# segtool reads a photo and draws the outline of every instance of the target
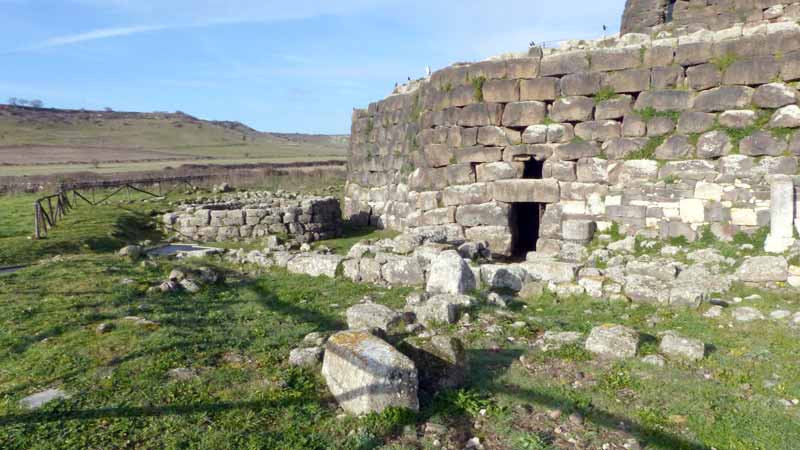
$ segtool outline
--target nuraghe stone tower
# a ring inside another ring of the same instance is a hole
[[[354,111],[345,204],[345,216],[376,225],[451,241],[486,241],[496,256],[520,257],[531,251],[558,253],[564,242],[588,242],[596,230],[619,226],[621,232],[696,239],[704,230],[728,240],[736,233],[771,226],[768,249],[780,252],[793,242],[796,205],[794,183],[800,152],[800,116],[796,86],[800,76],[800,4],[750,0],[627,0],[621,36],[595,41],[569,41],[557,49],[532,48],[525,54],[448,67],[397,89],[390,97]]]

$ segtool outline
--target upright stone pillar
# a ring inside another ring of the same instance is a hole
[[[791,176],[783,175],[771,176],[771,197],[770,210],[771,214],[770,231],[765,243],[765,251],[772,253],[784,253],[794,242],[794,212],[795,208],[794,189],[794,183]]]

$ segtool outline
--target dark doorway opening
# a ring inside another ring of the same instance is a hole
[[[539,235],[541,219],[544,212],[545,204],[534,202],[521,202],[511,204],[510,221],[512,237],[512,259],[524,259],[529,252],[535,251]],[[542,179],[544,162],[531,159],[525,162],[523,175],[523,179]]]
[[[667,8],[666,8],[664,21],[665,23],[669,23],[673,21],[674,15],[674,9],[676,5],[677,0],[668,0]]]

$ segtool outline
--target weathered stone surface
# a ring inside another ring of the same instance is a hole
[[[587,72],[590,68],[589,61],[585,52],[571,52],[569,53],[558,53],[543,57],[540,64],[540,75],[544,77],[556,75],[562,75],[581,72]]]
[[[456,322],[458,318],[458,314],[461,309],[470,307],[473,303],[473,299],[465,295],[441,294],[432,297],[418,305],[414,305],[412,309],[415,314],[418,321],[424,325],[430,327],[439,324],[451,324]]]
[[[733,149],[733,145],[730,140],[727,134],[721,131],[713,131],[704,134],[698,139],[696,153],[698,158],[709,159],[718,158],[730,154]]]
[[[481,280],[492,289],[505,289],[515,291],[520,291],[528,277],[527,273],[522,267],[515,265],[502,264],[498,265],[487,264],[480,267]]]
[[[487,203],[472,205],[464,205],[459,207],[456,212],[456,222],[461,225],[466,227],[485,226],[508,226],[509,222],[510,205],[498,202],[487,202]]]
[[[449,250],[441,253],[434,259],[430,268],[426,291],[432,293],[455,294],[461,294],[469,292],[476,288],[476,281],[473,272],[457,252],[453,250]]]
[[[568,241],[583,242],[587,242],[591,241],[596,230],[596,222],[589,220],[566,220],[562,222],[562,238]]]
[[[561,94],[565,96],[576,96],[593,95],[600,90],[602,79],[601,73],[575,73],[573,74],[568,74],[561,78],[560,85]]]
[[[714,64],[703,64],[697,66],[689,67],[686,71],[686,77],[688,85],[695,90],[703,90],[719,86],[722,80],[722,73]]]
[[[697,133],[702,133],[711,129],[714,125],[716,118],[715,114],[690,111],[686,111],[681,114],[678,122],[677,131],[684,134]]]
[[[566,283],[575,281],[578,269],[580,268],[580,265],[543,258],[538,258],[533,260],[520,263],[520,267],[524,269],[532,280],[559,283]]]
[[[732,312],[733,319],[739,322],[749,322],[757,320],[764,320],[764,316],[758,309],[751,307],[737,307]]]
[[[344,258],[337,255],[327,255],[321,254],[305,255],[301,254],[291,259],[287,265],[287,270],[293,273],[305,274],[316,277],[321,276],[325,276],[331,278],[335,278],[337,270],[339,266]]]
[[[474,241],[485,241],[490,250],[493,255],[506,256],[511,256],[512,234],[508,226],[477,226],[465,230],[466,239]]]
[[[780,67],[773,57],[759,57],[747,60],[736,61],[727,68],[723,76],[723,83],[728,84],[753,85],[768,83],[778,75]]]
[[[656,137],[665,135],[669,134],[673,132],[675,128],[675,124],[670,118],[666,117],[656,117],[647,122],[647,135],[652,137]]]
[[[454,149],[451,158],[447,163],[451,163],[454,157],[457,164],[494,162],[502,160],[502,147],[471,146],[462,148]],[[508,145],[507,137],[504,145]]]
[[[541,78],[527,79],[521,80],[520,91],[520,100],[525,101],[550,101],[555,100],[558,96],[559,78],[543,77]]]
[[[797,91],[793,88],[783,83],[770,83],[762,85],[757,88],[753,97],[753,102],[757,107],[775,109],[788,105],[793,104],[797,101]]]
[[[476,166],[477,182],[486,182],[500,180],[521,178],[524,171],[524,163],[520,162],[493,162],[485,164],[480,164]]]
[[[770,128],[795,128],[800,127],[800,108],[796,105],[788,105],[790,106],[785,106],[777,110],[773,115],[768,124]]]
[[[737,271],[736,274],[741,281],[758,283],[765,282],[783,282],[787,280],[788,276],[788,264],[785,258],[781,256],[758,256],[745,259],[743,263]]]
[[[425,284],[425,275],[422,267],[416,258],[406,257],[394,257],[388,259],[386,263],[381,267],[381,276],[386,282],[393,286],[419,286]]]
[[[392,327],[397,325],[401,320],[401,315],[397,312],[383,305],[372,303],[361,303],[353,306],[347,309],[346,313],[348,328],[352,330],[368,330],[377,328],[388,332]]]
[[[399,350],[411,359],[417,366],[420,389],[432,393],[444,389],[452,389],[460,387],[466,380],[468,365],[467,353],[462,342],[456,338],[438,335],[430,338],[412,337],[405,340],[399,345]]]
[[[705,344],[701,341],[681,336],[674,332],[667,332],[662,336],[658,351],[669,358],[693,361],[699,361],[705,356]]]
[[[525,202],[554,203],[560,199],[558,181],[552,180],[544,180],[523,179],[519,180],[502,180],[492,183],[491,192],[494,200],[508,203]]]
[[[663,144],[656,148],[655,154],[657,159],[664,160],[674,160],[685,159],[693,153],[693,148],[687,136],[683,135],[674,135],[667,139]]]
[[[741,140],[740,145],[740,151],[742,155],[757,156],[780,156],[787,150],[787,143],[777,139],[769,133],[759,131]]]
[[[567,97],[556,100],[551,107],[550,112],[551,119],[556,122],[579,122],[591,120],[595,104],[591,98],[585,97],[579,97]]]
[[[648,108],[652,108],[658,111],[683,111],[691,109],[694,102],[694,95],[690,92],[678,90],[655,90],[641,93],[638,97],[634,108],[640,110]]]
[[[652,303],[666,305],[669,303],[669,285],[664,281],[654,277],[645,275],[633,274],[625,277],[624,292],[632,301],[643,303]]]
[[[507,104],[504,110],[502,121],[503,125],[509,127],[517,127],[534,125],[539,124],[545,119],[547,113],[545,103],[538,101],[525,101],[521,102],[516,102]]]
[[[597,120],[620,119],[632,111],[632,105],[633,101],[631,96],[627,95],[621,95],[615,98],[598,102],[596,106],[595,117]]]
[[[480,104],[468,105],[458,111],[458,125],[468,127],[476,127],[483,126],[500,125],[502,116],[502,105],[495,103],[478,103]]]
[[[593,328],[587,338],[585,345],[586,350],[602,357],[617,359],[621,359],[634,357],[638,351],[639,341],[639,334],[635,330],[619,325],[606,324]]]
[[[697,111],[704,112],[717,112],[732,109],[742,109],[748,107],[752,100],[754,93],[754,89],[744,86],[723,86],[721,87],[712,89],[699,93],[695,99],[693,108]]]
[[[646,69],[628,69],[617,71],[604,73],[603,86],[607,87],[613,90],[617,93],[636,93],[646,91],[650,89],[650,85],[651,79],[650,70]]]
[[[407,408],[413,410],[419,410],[417,369],[410,359],[382,340],[364,331],[348,331],[334,334],[326,343],[322,374],[330,391],[344,410],[353,414],[364,414],[382,411],[389,407]]]
[[[443,192],[443,198],[444,206],[454,206],[472,204],[479,204],[488,202],[492,199],[489,190],[489,185],[486,183],[475,183],[474,184],[446,187]]]
[[[553,156],[555,159],[562,160],[576,161],[582,158],[591,158],[599,155],[600,151],[600,146],[594,142],[573,142],[571,143],[558,145],[555,150]]]
[[[483,95],[484,101],[501,103],[516,102],[520,100],[520,89],[518,80],[510,79],[505,80],[499,79],[490,79],[485,82],[483,86]]]
[[[322,360],[324,352],[323,347],[306,347],[304,348],[297,348],[290,351],[289,364],[293,366],[304,367],[309,367],[315,365]]]

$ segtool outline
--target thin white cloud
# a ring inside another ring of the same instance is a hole
[[[153,25],[142,25],[138,26],[107,28],[103,28],[75,34],[56,36],[25,48],[22,50],[30,50],[43,49],[81,43],[96,40],[121,37],[150,32],[165,30],[174,27]]]

